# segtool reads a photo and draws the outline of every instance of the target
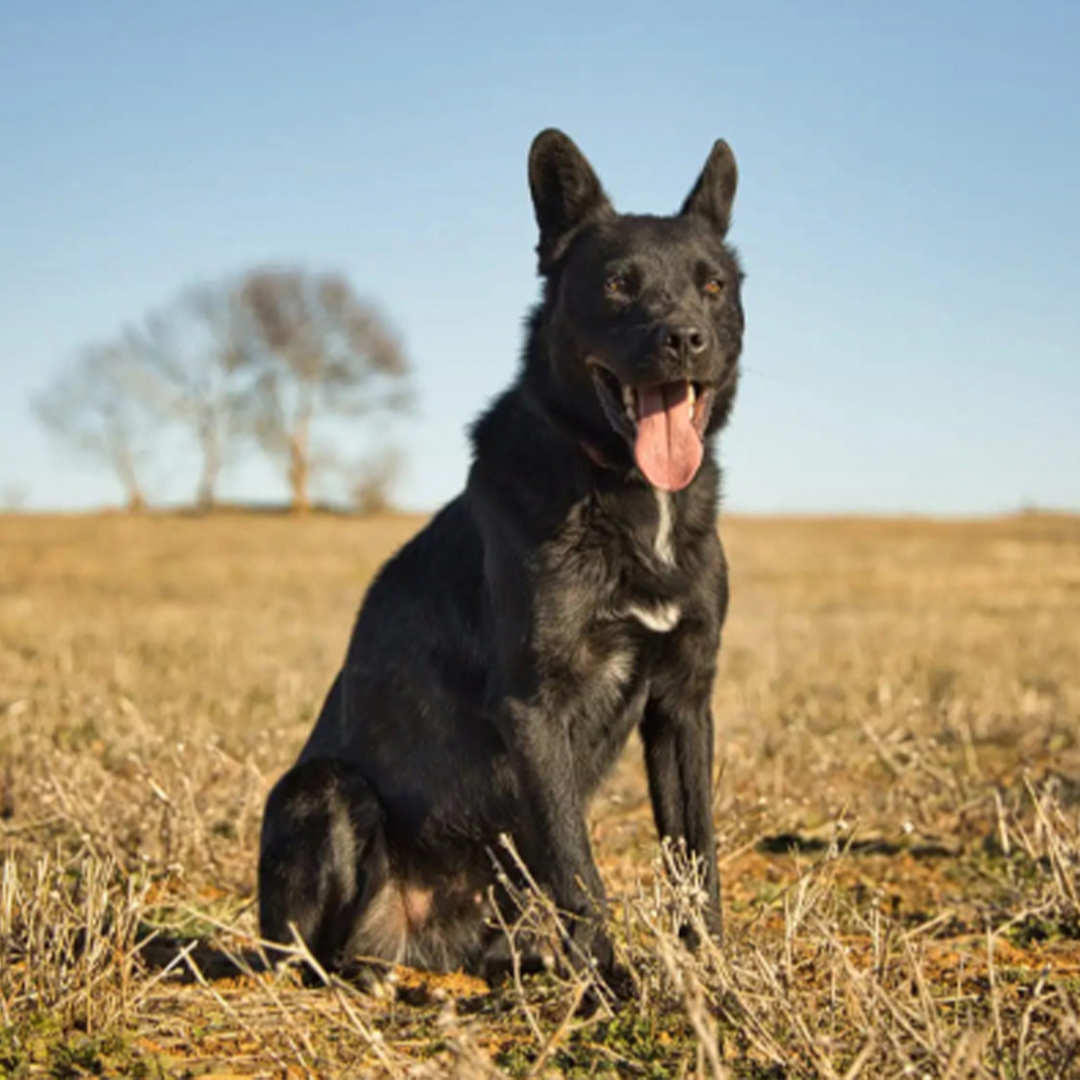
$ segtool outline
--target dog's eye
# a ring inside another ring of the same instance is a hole
[[[604,284],[604,292],[607,297],[612,298],[619,298],[625,296],[628,291],[628,282],[626,278],[620,275],[613,275],[606,280]]]
[[[723,293],[725,286],[725,282],[719,278],[712,278],[706,281],[703,287],[703,291],[705,295],[711,298],[719,297]]]

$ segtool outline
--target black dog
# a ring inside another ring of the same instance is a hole
[[[260,921],[266,938],[288,943],[294,925],[323,965],[337,966],[358,955],[445,969],[482,964],[488,945],[487,904],[499,834],[511,835],[530,873],[566,913],[575,950],[611,972],[612,950],[604,928],[604,890],[590,850],[585,806],[637,725],[644,743],[650,793],[659,834],[684,843],[703,865],[710,929],[720,930],[719,884],[711,813],[713,736],[710,702],[728,593],[725,561],[717,534],[719,472],[710,449],[733,404],[743,329],[739,265],[724,240],[736,186],[736,165],[727,143],[718,141],[679,215],[672,217],[617,215],[589,164],[569,138],[548,129],[532,145],[528,172],[538,224],[543,300],[532,315],[521,374],[473,428],[474,459],[466,488],[381,570],[361,607],[344,664],[299,760],[270,793],[265,812],[259,869]]]

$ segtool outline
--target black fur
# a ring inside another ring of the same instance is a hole
[[[743,325],[737,257],[724,243],[737,178],[731,150],[719,141],[678,216],[617,215],[585,158],[567,136],[549,129],[533,143],[528,172],[538,224],[543,300],[532,315],[521,372],[473,428],[474,458],[466,489],[385,565],[366,594],[342,668],[300,758],[268,796],[258,872],[263,935],[287,943],[292,922],[323,964],[335,967],[361,955],[437,968],[481,965],[487,946],[486,905],[500,833],[511,835],[533,876],[567,913],[576,943],[608,972],[613,958],[604,927],[604,890],[589,846],[585,806],[636,726],[641,733],[658,832],[683,843],[704,865],[710,927],[720,933],[720,898],[711,809],[713,730],[710,702],[729,588],[716,526],[719,473],[711,449],[734,398]],[[689,382],[697,394],[692,420],[705,453],[691,480],[664,492],[646,480],[633,455],[646,392],[662,383],[684,395]],[[623,388],[637,415],[626,416]]]

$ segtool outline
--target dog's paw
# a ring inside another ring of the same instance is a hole
[[[588,970],[603,987],[615,998],[620,1001],[628,1000],[634,993],[634,983],[629,971],[617,961],[611,940],[602,924],[594,920],[582,920],[576,924],[569,951],[570,967],[580,973]]]
[[[624,1003],[633,999],[637,993],[637,988],[633,977],[629,969],[616,961],[611,964],[601,975],[605,986],[618,1003]]]
[[[709,943],[718,948],[722,947],[723,941],[722,919],[719,910],[710,906],[703,910],[705,934],[701,933],[701,923],[684,922],[679,928],[679,939],[691,952],[698,952],[704,943]]]
[[[585,1019],[592,1017],[605,1005],[617,1011],[623,1005],[636,997],[638,990],[630,970],[618,963],[613,961],[603,969],[596,962],[592,979],[585,985],[576,1011],[578,1016]]]
[[[476,966],[479,976],[495,986],[513,975],[515,969],[522,975],[535,975],[551,970],[554,965],[554,958],[550,949],[546,950],[537,942],[530,939],[513,943],[504,935],[499,935],[491,940]]]

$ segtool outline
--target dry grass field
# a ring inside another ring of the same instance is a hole
[[[594,846],[612,897],[619,948],[638,988],[634,1001],[580,1008],[586,985],[553,973],[489,988],[476,980],[393,970],[361,986],[301,975],[302,958],[268,970],[259,956],[253,901],[257,835],[264,794],[297,752],[342,654],[361,591],[383,558],[419,526],[418,519],[224,515],[217,517],[0,517],[0,1076],[639,1077],[1053,1077],[1080,1073],[1080,519],[1039,515],[984,521],[726,519],[721,527],[733,569],[733,602],[716,696],[718,783],[716,806],[728,933],[724,946],[688,956],[670,933],[680,911],[693,911],[693,876],[660,863],[636,744],[593,807]],[[554,918],[535,900],[522,918]]]

